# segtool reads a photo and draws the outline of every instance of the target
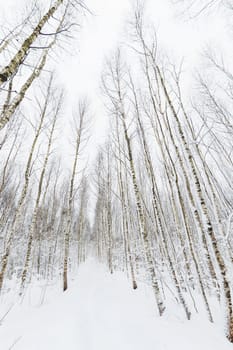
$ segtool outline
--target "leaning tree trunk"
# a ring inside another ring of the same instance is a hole
[[[50,80],[47,92],[47,94],[42,111],[41,112],[40,121],[33,141],[31,147],[29,155],[26,166],[26,169],[24,175],[24,183],[23,187],[17,206],[12,224],[7,242],[5,251],[1,260],[0,279],[0,291],[1,291],[6,270],[8,262],[12,244],[18,224],[21,221],[22,211],[28,191],[29,185],[31,168],[34,154],[36,147],[42,128],[44,120],[46,116],[49,100],[51,85],[51,80]]]
[[[68,287],[68,267],[69,251],[70,239],[72,224],[73,207],[74,193],[75,188],[74,187],[78,163],[78,159],[80,152],[80,148],[84,131],[85,131],[85,121],[87,109],[87,106],[85,102],[81,102],[79,105],[79,116],[78,125],[76,125],[76,137],[75,152],[72,171],[70,182],[68,199],[67,208],[67,217],[65,229],[64,242],[64,249],[63,272],[63,291],[66,291]]]
[[[25,262],[21,277],[20,295],[23,291],[24,290],[27,277],[29,273],[29,268],[32,250],[33,241],[35,229],[37,221],[37,217],[41,198],[42,194],[42,189],[44,181],[45,174],[47,167],[52,145],[53,137],[58,116],[61,105],[61,96],[58,102],[55,112],[49,137],[47,148],[40,176],[37,195],[36,201],[33,213],[32,220],[29,230],[29,235],[26,254]]]
[[[200,206],[202,210],[203,217],[205,218],[206,226],[206,231],[209,237],[212,244],[213,249],[221,274],[223,285],[223,293],[227,310],[227,336],[230,342],[233,342],[233,312],[232,299],[231,288],[228,275],[227,274],[227,268],[219,248],[215,235],[213,227],[209,214],[208,210],[201,186],[200,180],[197,173],[195,163],[191,151],[189,147],[179,119],[176,112],[168,93],[166,86],[159,67],[156,64],[156,69],[159,75],[166,99],[171,110],[178,127],[178,131],[184,147],[190,166],[195,185],[199,200]]]
[[[19,50],[8,64],[8,65],[1,70],[0,75],[0,86],[9,79],[15,74],[26,57],[31,46],[36,40],[40,34],[42,29],[49,20],[54,14],[58,8],[64,1],[65,0],[58,0],[53,4],[55,5],[51,6],[47,13],[43,16],[36,26],[31,34],[25,40]]]
[[[137,211],[138,213],[140,233],[143,239],[145,256],[147,262],[152,284],[153,289],[155,293],[156,300],[160,317],[165,310],[165,307],[161,295],[157,277],[156,274],[151,253],[148,233],[146,227],[145,219],[143,209],[141,202],[139,187],[137,181],[132,152],[130,139],[128,135],[127,126],[126,128],[125,117],[122,113],[122,121],[124,132],[125,139],[127,147],[128,158],[129,160],[131,173],[131,177],[133,184],[134,192],[136,200]]]

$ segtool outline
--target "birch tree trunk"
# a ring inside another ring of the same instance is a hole
[[[34,236],[35,228],[37,220],[40,203],[43,193],[42,193],[45,175],[46,172],[53,141],[54,132],[58,117],[61,106],[62,93],[57,103],[57,107],[55,111],[49,136],[47,148],[45,156],[42,167],[42,170],[40,175],[35,206],[33,212],[32,219],[29,230],[29,234],[25,261],[24,266],[22,272],[21,279],[20,294],[22,295],[29,272],[29,267],[31,258],[32,248]]]
[[[11,226],[6,245],[5,251],[1,260],[0,279],[0,291],[1,291],[4,279],[4,277],[8,262],[12,243],[15,235],[15,232],[20,221],[21,221],[22,211],[28,191],[29,186],[30,176],[33,159],[34,154],[43,125],[46,115],[49,102],[50,93],[51,89],[51,79],[48,86],[47,95],[45,99],[44,105],[41,111],[40,120],[33,140],[28,158],[24,175],[24,182],[22,190],[17,205],[13,221]]]
[[[64,1],[62,0],[57,0],[49,9],[47,13],[43,16],[36,26],[33,31],[27,38],[23,43],[21,47],[6,67],[3,68],[0,73],[0,86],[15,74],[26,57],[31,46],[36,40],[40,34],[40,33],[42,29],[49,20],[52,17],[59,7]]]
[[[154,268],[153,259],[151,254],[149,238],[146,226],[145,218],[141,200],[141,198],[135,168],[133,157],[131,141],[129,136],[127,127],[126,122],[126,117],[124,109],[124,104],[122,95],[121,78],[122,73],[120,63],[120,56],[118,51],[116,59],[116,66],[110,65],[110,73],[115,91],[115,96],[113,97],[111,92],[106,87],[106,83],[105,86],[106,92],[110,98],[112,102],[115,109],[115,114],[117,118],[120,118],[122,124],[124,137],[126,145],[126,151],[129,162],[129,164],[131,175],[131,179],[133,184],[133,188],[136,201],[136,205],[139,222],[139,227],[140,233],[143,239],[144,247],[144,252],[146,259],[147,265],[151,280],[158,308],[159,314],[161,316],[165,310],[165,307],[163,302],[155,269]]]
[[[78,158],[80,154],[81,141],[86,141],[85,133],[87,132],[86,126],[87,127],[86,123],[87,111],[87,103],[84,101],[79,103],[79,108],[78,121],[76,121],[75,129],[76,136],[75,147],[75,151],[73,163],[72,171],[70,179],[69,191],[67,207],[67,217],[65,229],[64,244],[64,250],[63,273],[63,291],[66,291],[68,287],[68,270],[69,248],[70,239],[72,224],[72,220],[74,200],[75,190],[75,181],[78,165]]]

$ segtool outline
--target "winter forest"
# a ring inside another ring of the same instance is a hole
[[[231,47],[233,6],[228,0],[182,0],[117,2],[113,0],[23,0],[0,1],[0,350],[15,350],[145,350],[226,350],[232,348],[233,338],[233,118],[233,72]],[[93,19],[100,22],[106,21],[105,39],[112,42],[107,50],[100,47],[87,35],[85,46],[93,56],[90,67],[90,89],[84,73],[78,74],[74,67],[88,64],[90,57],[82,60],[82,35]],[[163,27],[167,27],[161,35],[156,15],[162,10],[169,13],[172,23],[161,21]],[[207,32],[215,28],[222,40],[208,42]],[[180,54],[188,44],[192,53],[188,59]],[[178,26],[180,35],[175,41],[171,28]],[[120,29],[113,27],[114,17],[120,16]],[[105,19],[100,16],[104,7],[109,7]],[[190,31],[197,32],[195,40],[188,37]]]

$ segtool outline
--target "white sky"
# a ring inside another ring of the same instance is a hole
[[[126,30],[126,23],[130,18],[135,0],[87,0],[87,4],[94,15],[87,15],[80,30],[79,37],[77,41],[77,49],[69,49],[74,55],[67,55],[61,59],[57,56],[58,64],[58,74],[59,78],[65,86],[67,92],[68,100],[74,105],[79,96],[88,95],[91,99],[94,116],[95,126],[95,135],[93,141],[94,144],[100,142],[103,137],[106,123],[106,118],[102,104],[99,91],[100,78],[104,63],[105,57],[111,55],[116,47],[123,41]],[[190,75],[191,71],[200,67],[202,60],[201,53],[204,47],[208,44],[214,47],[220,48],[225,41],[226,33],[226,23],[223,16],[212,15],[201,17],[197,20],[187,21],[176,16],[176,12],[177,8],[173,5],[171,0],[145,0],[148,18],[156,27],[160,46],[169,56],[173,58],[178,62],[185,57],[185,66]],[[22,8],[32,0],[0,0],[0,14],[6,18],[14,16],[16,13],[20,13]]]
[[[99,95],[99,86],[101,73],[104,67],[104,61],[105,57],[111,55],[119,44],[124,40],[124,36],[127,29],[126,23],[130,18],[135,0],[88,0],[87,3],[94,15],[88,15],[83,24],[78,41],[78,52],[72,57],[67,57],[60,67],[60,77],[68,90],[68,95],[73,97],[74,104],[78,96],[85,94],[91,97],[95,116],[95,136],[97,144],[104,136],[104,132],[106,123],[105,119],[105,115]],[[157,30],[159,43],[162,49],[171,56],[178,62],[185,57],[185,62],[184,67],[190,72],[197,69],[200,65],[202,61],[201,53],[203,49],[207,44],[213,47],[220,47],[226,34],[226,22],[222,16],[216,17],[216,14],[207,16],[194,21],[187,21],[177,16],[177,8],[173,6],[170,0],[145,0],[148,19],[154,24]]]
[[[122,42],[126,27],[125,23],[130,17],[131,10],[133,6],[134,1],[126,0],[88,0],[87,4],[94,14],[93,16],[87,16],[80,33],[79,44],[79,51],[75,57],[66,57],[66,65],[62,65],[63,79],[72,91],[83,93],[92,91],[98,86],[100,74],[103,67],[103,61],[105,56],[111,54],[119,43]],[[171,0],[146,0],[147,15],[151,22],[154,23],[158,33],[158,38],[162,48],[179,59],[183,57],[194,66],[199,61],[201,51],[206,43],[219,47],[222,42],[226,32],[226,24],[223,17],[210,16],[194,21],[189,22],[177,17],[176,12],[177,8],[171,4]],[[78,79],[73,79],[75,75]],[[73,82],[71,86],[69,82]]]
[[[103,66],[104,58],[112,53],[117,46],[119,42],[122,42],[126,27],[125,23],[129,19],[136,0],[86,0],[87,5],[93,13],[93,15],[87,15],[80,31],[77,44],[78,50],[74,50],[74,56],[66,55],[59,65],[59,77],[66,86],[69,94],[75,96],[82,94],[86,94],[95,95],[99,85],[99,79]],[[214,47],[220,47],[226,34],[226,22],[222,16],[211,15],[199,18],[198,20],[186,21],[176,16],[176,6],[172,5],[172,0],[142,0],[146,5],[148,19],[154,24],[157,30],[160,47],[161,47],[170,55],[179,60],[184,57],[190,68],[196,67],[201,61],[200,52],[207,43]],[[20,14],[25,6],[31,2],[31,0],[0,0],[0,18],[12,18],[16,14]],[[45,0],[37,0],[40,2]]]

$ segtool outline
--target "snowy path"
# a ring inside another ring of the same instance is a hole
[[[117,273],[111,276],[102,267],[93,261],[90,261],[81,267],[75,283],[68,292],[62,295],[55,297],[53,301],[38,308],[23,305],[14,308],[0,328],[0,350],[9,350],[14,341],[18,340],[12,349],[17,350],[150,350],[223,350],[232,349],[232,345],[225,341],[220,327],[211,324],[197,316],[190,322],[185,321],[174,306],[174,314],[166,315],[162,318],[157,317],[153,297],[150,290],[143,286],[135,291],[131,290],[129,283],[123,274]]]

